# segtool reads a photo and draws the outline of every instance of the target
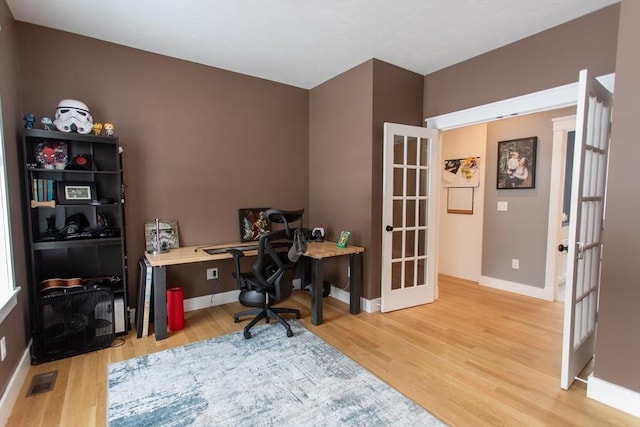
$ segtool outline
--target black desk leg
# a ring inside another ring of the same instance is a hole
[[[154,301],[154,329],[156,342],[167,337],[166,286],[166,267],[161,266],[159,267],[153,267],[153,279]]]
[[[362,257],[360,253],[352,253],[349,262],[351,275],[350,294],[350,314],[356,314],[360,313],[361,305],[360,299],[362,290]]]
[[[319,325],[323,323],[323,281],[324,283],[323,274],[323,259],[312,259],[311,288],[311,321],[313,325]]]

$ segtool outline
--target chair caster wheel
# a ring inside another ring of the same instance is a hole
[[[244,331],[244,338],[246,339],[250,339],[252,336],[251,332],[247,331]]]
[[[298,313],[297,315],[296,313],[296,319],[300,319],[301,317],[302,316]]]
[[[292,337],[293,335],[293,334],[292,330],[288,329],[290,330],[287,330],[287,337]]]

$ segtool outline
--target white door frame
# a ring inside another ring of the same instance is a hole
[[[425,119],[426,126],[441,131],[483,123],[490,122],[512,117],[563,108],[577,105],[578,93],[578,82],[565,85],[504,100],[445,114]],[[553,301],[555,296],[555,280],[551,279],[549,270],[555,270],[554,266],[547,263],[545,270],[545,286],[540,293],[532,293],[527,295]],[[614,88],[615,73],[597,77],[597,80],[613,94]],[[442,143],[442,134],[439,141]]]
[[[562,226],[562,219],[558,213],[562,213],[564,185],[551,185],[549,193],[549,207],[545,279],[545,289],[549,288],[553,291],[549,293],[552,302],[558,299],[558,272],[559,268],[558,259],[558,246],[562,238],[561,230]],[[566,174],[565,167],[567,143],[567,136],[569,132],[575,130],[576,115],[553,118],[553,139],[551,173],[550,182],[564,183]]]

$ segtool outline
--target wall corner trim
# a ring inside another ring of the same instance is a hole
[[[588,378],[587,389],[587,397],[614,408],[634,416],[640,418],[640,393],[638,393],[620,386],[603,380],[596,377],[591,373]]]

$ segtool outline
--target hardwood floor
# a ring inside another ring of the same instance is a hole
[[[585,385],[578,382],[567,392],[559,387],[563,303],[551,303],[481,287],[475,284],[445,276],[440,278],[440,298],[434,304],[388,313],[362,313],[354,317],[348,313],[348,305],[331,298],[325,298],[325,323],[317,327],[310,324],[309,295],[299,290],[285,305],[302,309],[303,325],[448,424],[461,426],[640,426],[640,420],[587,398]],[[110,363],[240,330],[245,323],[234,324],[232,314],[243,308],[237,303],[185,313],[185,329],[169,333],[168,339],[157,343],[152,336],[136,340],[134,331],[124,338],[124,342],[103,350],[31,367],[20,396],[25,396],[32,376],[57,369],[57,381],[52,391],[30,397],[19,397],[7,426],[106,426],[106,365]]]

